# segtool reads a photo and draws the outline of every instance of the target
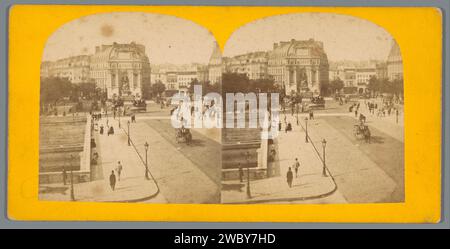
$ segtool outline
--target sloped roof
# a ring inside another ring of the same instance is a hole
[[[219,47],[217,42],[214,42],[214,46],[213,51],[210,58],[209,63],[211,65],[217,65],[222,63],[222,54]]]
[[[394,39],[392,42],[392,44],[388,57],[387,61],[389,62],[398,61],[402,61],[402,58],[400,48],[398,44]]]

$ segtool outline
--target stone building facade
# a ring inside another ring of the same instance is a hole
[[[95,47],[95,54],[91,56],[90,71],[90,76],[95,82],[98,88],[103,89],[107,94],[109,100],[117,97],[132,98],[140,98],[142,95],[142,89],[144,84],[150,84],[150,74],[151,72],[149,60],[145,52],[145,46],[132,42],[129,44],[122,44],[114,43],[111,45],[103,45]]]
[[[275,83],[281,87],[288,95],[303,92],[311,92],[315,94],[320,94],[321,86],[329,81],[329,66],[327,56],[324,50],[323,43],[312,39],[298,41],[293,39],[290,41],[282,41],[273,45],[273,50],[269,52],[268,65],[268,74],[274,79]]]
[[[214,45],[213,51],[209,61],[208,68],[208,79],[210,83],[210,84],[214,85],[215,84],[221,83],[222,75],[222,74],[225,70],[225,65],[224,65],[221,52],[217,42],[215,42]]]
[[[142,97],[142,89],[144,84],[150,84],[150,75],[151,71],[149,59],[145,53],[145,46],[132,42],[129,44],[122,44],[114,43],[110,45],[106,45],[96,46],[94,55],[84,55],[74,56],[53,61],[42,61],[40,70],[41,72],[41,77],[51,77],[66,78],[72,83],[76,84],[81,83],[94,82],[96,86],[106,92],[109,100],[116,97],[138,98]]]
[[[265,79],[269,77],[268,72],[268,52],[252,52],[241,55],[235,56],[227,59],[225,63],[226,65],[226,72],[236,73],[243,74],[247,75],[248,78],[252,80],[259,79]]]
[[[395,40],[393,40],[393,43],[389,54],[387,60],[387,75],[389,79],[389,80],[393,81],[394,80],[398,80],[403,79],[403,66],[401,52],[399,46]]]
[[[68,79],[72,83],[77,84],[90,82],[90,55],[80,55],[61,59],[54,61],[46,61],[42,62],[40,70],[41,74],[41,77],[55,77]]]
[[[358,93],[363,94],[361,93],[365,93],[369,91],[368,86],[369,82],[372,77],[376,77],[377,73],[376,68],[374,67],[365,67],[363,68],[358,68],[357,67],[355,77],[356,75],[356,85],[358,89]]]

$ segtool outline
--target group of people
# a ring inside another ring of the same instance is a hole
[[[378,108],[378,104],[373,102],[367,102],[366,104],[368,109],[371,114],[375,114],[376,109],[377,110],[377,114],[376,112],[377,117],[385,117],[386,115],[389,116],[394,113],[398,116],[399,112],[398,108],[395,107],[394,102],[395,101],[390,100],[386,100],[384,101],[383,102],[381,108]]]
[[[114,135],[114,128],[113,126],[109,126],[108,121],[107,122],[107,129],[108,129],[107,133],[108,137],[110,135]],[[102,123],[99,128],[99,132],[101,136],[102,134],[103,136],[105,128],[104,127]]]
[[[93,113],[91,112],[90,114],[93,120],[96,121],[101,120],[102,116],[102,114],[100,113]]]

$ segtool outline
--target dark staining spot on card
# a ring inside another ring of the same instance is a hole
[[[101,35],[105,37],[111,37],[114,33],[114,27],[108,24],[105,24],[101,27],[100,32],[101,30]]]

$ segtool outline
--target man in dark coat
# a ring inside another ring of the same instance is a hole
[[[116,177],[114,173],[114,169],[111,173],[110,177],[109,179],[111,188],[114,192],[115,189],[116,179]]]
[[[312,120],[314,119],[314,114],[312,110],[310,110],[309,115],[309,119]]]
[[[293,177],[293,173],[291,169],[291,167],[289,167],[287,174],[287,182],[289,187],[291,188],[292,186]]]

